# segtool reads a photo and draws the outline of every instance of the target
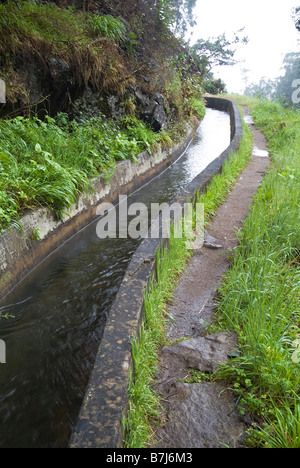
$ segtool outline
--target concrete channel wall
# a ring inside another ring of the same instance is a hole
[[[122,415],[127,413],[127,392],[129,380],[129,375],[132,364],[131,345],[130,341],[133,336],[137,336],[143,316],[143,298],[152,273],[156,270],[155,253],[163,241],[156,239],[152,239],[150,234],[142,243],[133,256],[114,302],[111,308],[102,340],[97,355],[87,391],[79,416],[77,424],[69,444],[69,448],[117,448],[122,446],[123,435],[121,421]],[[238,150],[243,133],[241,117],[236,104],[229,100],[210,97],[206,97],[207,107],[229,112],[231,120],[231,145],[185,188],[174,201],[182,203],[192,199],[197,191],[204,191],[213,176],[221,172],[224,163],[230,154]]]
[[[182,142],[166,151],[158,151],[151,155],[147,152],[140,153],[137,163],[129,160],[118,163],[108,185],[102,176],[92,181],[93,188],[89,194],[80,197],[76,205],[67,211],[62,220],[58,220],[50,209],[41,208],[26,214],[20,219],[23,229],[23,234],[13,228],[11,232],[7,230],[0,235],[0,301],[14,288],[40,263],[48,256],[82,229],[96,219],[96,210],[98,205],[103,202],[114,203],[118,198],[119,194],[125,195],[131,193],[146,183],[159,173],[169,164],[178,158],[186,148],[193,138],[200,122],[195,121],[194,127],[188,125]]]

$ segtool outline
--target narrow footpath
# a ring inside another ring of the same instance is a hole
[[[156,435],[152,448],[221,448],[228,447],[235,448],[242,447],[247,425],[238,414],[233,394],[220,383],[203,382],[199,383],[185,383],[181,381],[187,377],[190,369],[196,369],[207,373],[215,371],[219,362],[226,362],[237,349],[237,339],[232,333],[218,333],[207,336],[207,326],[211,321],[215,309],[214,298],[223,276],[230,266],[229,258],[238,243],[236,233],[241,229],[249,211],[250,206],[269,164],[269,160],[266,141],[262,133],[253,125],[249,109],[242,108],[245,119],[254,135],[254,146],[251,161],[240,176],[237,183],[227,199],[218,210],[206,233],[204,247],[192,257],[175,290],[173,304],[169,306],[168,312],[172,317],[168,325],[167,336],[170,341],[177,343],[161,348],[159,374],[155,386],[156,390],[161,396],[161,403],[163,407],[163,424],[160,428],[155,427]]]

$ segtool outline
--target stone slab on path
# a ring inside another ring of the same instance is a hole
[[[210,383],[205,382],[192,384],[180,383],[176,383],[173,388],[173,395],[169,398],[170,409],[168,416],[168,431],[161,431],[162,442],[156,447],[173,448],[241,448],[245,435],[245,425],[234,410],[235,401],[232,394],[229,390],[225,391],[223,387],[215,383]]]
[[[208,335],[204,337],[198,337],[183,341],[167,346],[162,349],[162,354],[168,354],[179,359],[182,363],[181,370],[184,366],[187,369],[195,369],[207,373],[214,373],[222,363],[226,363],[232,355],[236,355],[238,351],[237,339],[235,335],[227,332],[221,332],[212,335]]]
[[[206,233],[206,242],[202,250],[191,258],[174,292],[174,299],[167,311],[172,318],[168,324],[167,337],[170,341],[187,340],[161,349],[159,371],[155,385],[157,391],[160,395],[163,408],[163,422],[161,427],[153,427],[156,435],[152,448],[207,448],[240,447],[243,443],[247,424],[239,418],[233,393],[218,383],[182,383],[183,379],[188,376],[189,368],[200,369],[205,372],[211,372],[215,370],[218,362],[225,362],[235,348],[231,337],[219,334],[206,336],[208,325],[216,308],[214,299],[224,274],[230,267],[230,258],[238,244],[237,233],[242,227],[254,197],[269,166],[268,150],[265,137],[255,126],[249,117],[248,122],[254,137],[254,148],[251,160],[240,176],[238,181],[226,200],[218,210]],[[249,116],[250,110],[243,108],[243,114]]]

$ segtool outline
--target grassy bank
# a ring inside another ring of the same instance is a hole
[[[239,398],[240,411],[249,415],[258,424],[250,430],[249,446],[273,448],[300,448],[300,402],[299,398],[300,382],[299,364],[300,360],[299,306],[300,278],[300,221],[299,217],[300,201],[300,114],[290,109],[283,109],[278,103],[251,101],[252,114],[256,123],[267,137],[271,156],[271,167],[258,191],[249,215],[239,236],[240,245],[236,252],[231,270],[226,275],[220,291],[218,317],[224,327],[238,333],[241,355],[224,367],[218,378],[229,379],[229,384]]]
[[[158,367],[158,352],[160,347],[166,344],[165,325],[168,318],[166,314],[166,304],[172,301],[173,292],[178,279],[193,251],[186,249],[185,239],[175,239],[171,236],[170,245],[161,249],[157,254],[157,276],[153,277],[145,297],[145,307],[144,320],[140,330],[139,339],[135,338],[133,342],[133,370],[130,377],[129,394],[129,411],[123,422],[125,437],[124,445],[128,448],[145,447],[151,443],[152,423],[160,420],[160,407],[159,396],[155,394],[152,387]],[[244,134],[239,151],[231,156],[225,164],[221,175],[215,176],[204,194],[199,194],[197,198],[199,203],[204,203],[205,217],[205,222],[208,223],[218,207],[230,191],[238,176],[249,160],[252,152],[252,136],[247,126],[244,125]]]
[[[20,227],[19,220],[19,215],[27,209],[33,209],[38,206],[48,206],[60,216],[62,212],[76,202],[79,194],[87,191],[90,179],[101,174],[108,178],[119,160],[129,159],[134,160],[140,152],[146,150],[150,152],[160,146],[170,146],[172,142],[170,136],[163,132],[155,133],[145,124],[135,118],[126,117],[120,123],[102,118],[80,123],[68,123],[67,115],[61,114],[56,119],[48,118],[43,122],[36,118],[26,119],[22,117],[7,121],[0,121],[0,231],[13,225]]]
[[[136,162],[139,153],[145,151],[152,152],[169,148],[183,137],[185,126],[181,126],[181,131],[176,127],[156,133],[149,126],[134,116],[126,116],[119,121],[102,117],[81,122],[69,121],[67,114],[59,114],[55,119],[48,117],[43,122],[37,118],[18,117],[10,120],[0,120],[0,232],[13,226],[21,230],[20,215],[26,210],[32,210],[39,206],[48,206],[59,218],[65,210],[75,204],[79,195],[88,192],[91,179],[101,174],[108,183],[118,161],[129,159]],[[203,101],[195,101],[194,118],[202,118],[205,111]]]

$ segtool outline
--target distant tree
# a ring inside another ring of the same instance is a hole
[[[276,89],[276,93],[277,97],[283,101],[288,104],[293,104],[299,106],[299,102],[298,97],[300,95],[300,91],[298,92],[300,88],[300,53],[296,52],[286,54],[284,61],[284,66],[285,74],[279,78],[278,83]]]
[[[212,76],[211,78],[206,78],[203,82],[203,87],[204,91],[210,94],[220,94],[226,92],[226,85],[220,78],[216,79]]]
[[[293,12],[293,17],[296,29],[300,32],[300,6],[299,6],[295,8]]]
[[[277,99],[286,105],[295,105],[296,107],[300,107],[300,53],[291,52],[293,53],[287,53],[284,59],[284,74],[274,81],[272,81],[266,78],[262,78],[259,83],[253,83],[247,86],[244,92],[246,95],[259,97],[265,99]]]
[[[271,99],[275,97],[276,89],[276,82],[273,81],[265,77],[258,82],[260,83],[252,83],[247,86],[244,92],[245,95],[250,96],[258,97],[264,99]]]
[[[178,35],[184,36],[188,28],[196,25],[195,20],[193,16],[193,11],[196,5],[197,0],[157,0],[155,3],[159,17],[164,23],[168,25],[172,31]]]
[[[234,46],[239,43],[247,44],[249,38],[245,37],[240,37],[240,34],[244,31],[242,29],[236,32],[232,39],[227,39],[224,33],[216,38],[206,40],[200,39],[191,47],[196,61],[198,61],[200,67],[202,68],[203,76],[207,75],[214,67],[228,65],[226,66],[231,66],[237,63],[234,57],[236,51]]]

